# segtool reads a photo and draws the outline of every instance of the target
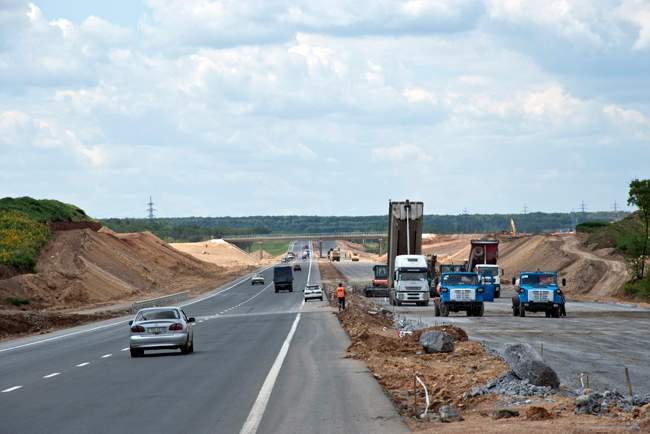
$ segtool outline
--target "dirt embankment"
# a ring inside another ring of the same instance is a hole
[[[57,325],[62,326],[99,319],[124,312],[124,306],[115,306],[139,299],[151,298],[189,289],[193,295],[213,288],[255,268],[251,265],[239,264],[225,267],[201,261],[190,255],[177,250],[150,233],[116,234],[109,230],[94,231],[83,229],[57,232],[40,254],[35,274],[23,274],[0,280],[0,318],[10,319],[17,324],[31,324],[37,327],[21,327],[14,333],[24,333],[44,330]],[[108,312],[80,316],[73,313],[90,308]],[[4,336],[10,334],[5,327],[1,327]]]
[[[606,250],[593,251],[583,245],[580,236],[575,234],[547,234],[520,237],[516,238],[501,238],[499,263],[505,271],[505,277],[508,281],[520,271],[549,270],[558,272],[560,276],[567,279],[566,292],[575,298],[601,300],[618,296],[623,285],[629,277],[624,259]]]

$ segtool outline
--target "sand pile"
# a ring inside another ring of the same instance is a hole
[[[200,260],[225,267],[242,266],[258,266],[266,263],[274,259],[271,255],[266,253],[261,261],[259,251],[250,254],[236,246],[221,239],[216,239],[205,242],[185,243],[172,243],[171,246],[178,250],[187,253]]]
[[[233,270],[201,262],[191,256],[174,249],[150,233],[116,234],[109,231],[94,232],[88,229],[57,232],[41,253],[36,267],[37,273],[20,275],[0,281],[0,303],[5,303],[8,308],[12,307],[8,300],[17,298],[29,300],[29,304],[22,306],[29,309],[52,308],[66,308],[152,297],[184,290],[201,291],[212,287],[233,277]]]

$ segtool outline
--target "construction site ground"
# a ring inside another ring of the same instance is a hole
[[[475,386],[486,383],[509,369],[500,358],[489,355],[476,331],[485,328],[485,335],[505,336],[500,342],[528,341],[537,344],[537,336],[548,335],[544,350],[544,359],[561,374],[564,390],[572,389],[559,366],[573,364],[581,358],[581,351],[566,349],[573,354],[566,362],[567,353],[556,354],[555,343],[560,337],[557,331],[545,333],[548,324],[566,324],[566,319],[554,320],[543,318],[511,318],[529,322],[523,327],[532,333],[521,333],[521,324],[502,321],[507,317],[499,315],[491,322],[488,311],[483,318],[448,317],[443,320],[428,317],[429,309],[418,307],[401,307],[394,310],[379,299],[369,299],[356,294],[348,296],[348,309],[337,316],[353,342],[348,349],[349,356],[365,361],[373,374],[382,385],[413,432],[440,433],[594,433],[639,432],[650,428],[650,412],[643,410],[644,416],[614,412],[606,417],[575,414],[574,398],[557,394],[549,398],[533,397],[513,403],[508,399],[493,394],[467,399],[465,395]],[[441,405],[450,404],[459,410],[464,418],[463,422],[443,423],[416,417],[424,411],[424,391],[419,387],[414,401],[414,377],[416,373],[427,385],[431,400],[430,412],[436,412]],[[454,337],[455,349],[453,353],[441,354],[423,354],[418,342],[421,330],[442,328]],[[339,265],[321,261],[321,274],[330,292],[337,281],[346,279]],[[394,326],[394,318],[401,316],[420,323],[422,329],[401,338]],[[517,410],[521,416],[505,419],[493,420],[492,415],[497,408],[509,408]],[[592,387],[602,386],[596,373],[592,372]],[[589,358],[596,356],[597,349],[593,348]],[[648,345],[637,340],[635,346]],[[583,332],[578,339],[587,340]],[[639,363],[635,372],[643,370]],[[640,360],[645,363],[646,357]]]

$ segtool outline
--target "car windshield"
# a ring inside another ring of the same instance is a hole
[[[173,309],[159,309],[155,310],[140,311],[136,317],[136,321],[160,320],[161,319],[179,319],[179,314],[177,310]]]
[[[407,281],[411,281],[426,280],[426,273],[422,272],[401,272],[400,275],[400,280]]]
[[[494,277],[498,275],[498,271],[497,268],[480,268],[479,266],[478,272],[481,276],[488,277]]]
[[[478,285],[478,276],[474,274],[453,274],[449,275],[445,275],[442,281],[443,285],[450,286],[460,286],[465,285],[470,286],[474,286]]]
[[[525,274],[521,276],[521,284],[535,286],[544,286],[557,285],[557,276],[554,274]]]

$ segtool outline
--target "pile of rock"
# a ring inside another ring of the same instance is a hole
[[[576,407],[575,414],[587,414],[602,415],[607,414],[610,410],[615,409],[625,412],[632,412],[635,407],[640,407],[650,403],[650,395],[643,395],[645,396],[636,395],[632,398],[627,397],[616,391],[593,392],[589,389],[585,389],[575,400]]]
[[[468,397],[473,397],[493,393],[511,397],[526,397],[535,396],[546,397],[554,393],[554,389],[549,386],[538,386],[530,383],[528,379],[520,379],[512,370],[485,385],[472,388],[468,394]]]

